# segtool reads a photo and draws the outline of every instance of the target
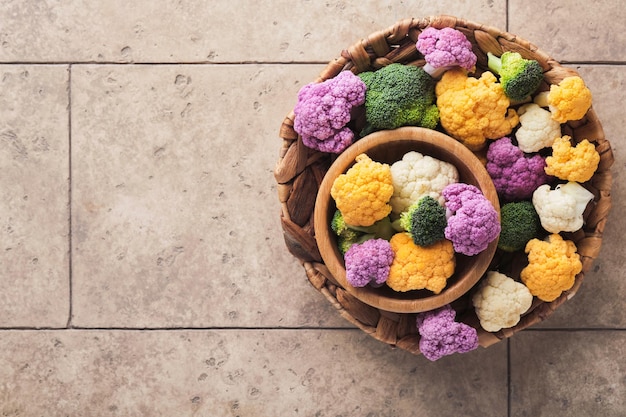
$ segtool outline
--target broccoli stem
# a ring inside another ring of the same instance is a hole
[[[345,225],[350,229],[368,234],[373,234],[377,238],[385,239],[386,240],[390,240],[393,235],[396,232],[392,225],[391,221],[388,216],[383,219],[378,221],[372,225],[367,227],[350,225]]]
[[[398,232],[405,232],[407,231],[403,224],[403,221],[400,217],[392,222],[392,226],[395,231]]]
[[[502,68],[502,63],[501,58],[496,56],[490,52],[487,53],[488,59],[488,68],[492,71],[499,75]]]

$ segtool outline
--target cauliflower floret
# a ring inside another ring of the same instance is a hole
[[[469,184],[457,183],[446,187],[442,193],[447,211],[451,214],[444,232],[445,237],[451,241],[456,252],[469,256],[475,255],[486,249],[492,241],[498,238],[501,228],[498,213],[492,204],[477,187]]]
[[[334,78],[318,83],[309,83],[298,92],[298,102],[294,109],[295,118],[294,129],[302,138],[303,144],[308,147],[323,152],[340,153],[354,142],[354,133],[347,126],[351,118],[351,110],[355,107],[362,105],[365,101],[366,86],[361,79],[349,71],[343,71]]]
[[[552,155],[546,158],[546,166],[545,171],[548,175],[552,175],[568,181],[585,182],[592,178],[600,162],[600,156],[596,150],[594,145],[585,139],[580,142],[575,146],[571,145],[570,136],[564,136],[555,140],[552,146],[553,150]]]
[[[464,323],[455,321],[456,311],[448,304],[437,309],[420,313],[417,315],[416,322],[420,336],[419,347],[420,351],[428,360],[435,361],[442,357],[456,353],[465,353],[476,349],[479,345],[478,335],[476,329]]]
[[[445,203],[440,193],[447,185],[458,182],[459,176],[457,169],[454,165],[414,151],[410,151],[403,156],[402,160],[394,162],[391,166],[391,174],[394,191],[390,201],[393,212],[399,214],[406,211],[413,204],[425,196],[430,196],[441,204]]]
[[[390,266],[393,260],[394,254],[389,242],[384,239],[369,239],[362,243],[355,243],[348,249],[344,256],[346,272],[346,278],[349,284],[355,287],[363,287],[369,284],[373,287],[379,287],[383,285],[388,278]]]
[[[456,66],[460,66],[468,71],[474,71],[477,58],[472,49],[472,44],[462,32],[453,28],[447,27],[439,29],[432,27],[428,27],[419,34],[416,47],[424,56],[426,63],[423,68],[428,73],[437,80],[447,70]]]
[[[530,240],[526,246],[525,251],[528,255],[529,264],[520,273],[521,280],[527,286],[531,293],[543,301],[550,302],[559,297],[563,291],[570,289],[574,285],[576,275],[582,271],[582,264],[575,245],[572,241],[565,240],[558,234],[550,234],[546,241],[535,239]]]
[[[540,154],[527,155],[518,147],[512,144],[511,139],[506,136],[491,143],[488,148],[486,169],[492,179],[498,194],[504,201],[511,201],[527,199],[531,197],[535,189],[540,185],[547,184],[549,179],[545,171],[545,160]]]
[[[390,241],[391,247],[395,255],[389,271],[387,285],[395,291],[402,292],[413,290],[426,289],[438,294],[444,289],[448,278],[453,275],[456,263],[452,242],[444,239],[439,241],[428,247],[422,247],[415,244],[408,233],[402,232],[395,234]]]
[[[543,107],[549,107],[552,118],[560,123],[564,123],[571,120],[579,120],[583,118],[592,104],[592,94],[580,76],[570,76],[565,78],[557,84],[551,84],[549,92],[543,92],[536,95],[534,102]]]
[[[551,233],[568,232],[573,232],[579,230],[584,225],[583,213],[588,203],[594,198],[593,194],[576,182],[570,182],[558,186],[553,190],[546,184],[537,188],[533,194],[532,202],[539,216],[542,227],[547,231]]]
[[[331,188],[331,195],[335,200],[337,208],[341,212],[346,223],[355,226],[370,226],[389,215],[391,207],[388,203],[393,193],[393,188],[391,178],[391,173],[389,165],[373,161],[365,154],[361,154],[356,157],[356,163],[344,174],[339,175],[335,180]]]
[[[472,298],[473,305],[482,327],[489,332],[496,332],[503,328],[509,328],[516,325],[520,321],[520,316],[530,308],[532,303],[533,297],[526,286],[503,274],[495,271],[489,271],[485,279],[483,279],[477,291]]]
[[[446,131],[473,151],[481,150],[486,144],[486,139],[496,139],[508,135],[518,123],[519,119],[515,110],[510,108],[510,101],[493,73],[486,71],[478,78],[468,77],[464,69],[455,68],[446,72],[436,86],[437,103],[440,113],[441,124]]]
[[[515,135],[518,143],[518,147],[524,152],[528,153],[537,152],[542,149],[551,146],[555,139],[561,136],[561,130],[560,123],[552,118],[552,114],[535,103],[530,103],[523,106],[518,110],[520,125]]]

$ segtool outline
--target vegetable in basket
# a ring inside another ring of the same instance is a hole
[[[517,102],[521,102],[529,99],[531,95],[537,90],[543,79],[543,69],[536,60],[524,59],[518,52],[506,51],[499,57],[488,51],[488,68],[492,71],[500,76],[500,82],[506,95],[512,100]]]
[[[453,28],[447,27],[440,29],[432,27],[428,27],[421,32],[416,43],[416,47],[425,57],[426,63],[423,67],[425,71],[435,79],[439,79],[444,72],[455,67],[461,67],[468,71],[473,71],[476,64],[477,58],[472,49],[472,44],[461,31]]]
[[[466,324],[455,321],[456,311],[452,309],[450,305],[445,306],[434,310],[418,314],[416,321],[419,333],[421,337],[419,343],[420,351],[427,360],[435,361],[447,355],[458,353],[465,353],[473,350],[478,347],[478,337],[476,329]]]
[[[592,105],[592,94],[580,76],[569,76],[560,81],[558,84],[552,84],[549,92],[544,92],[540,93],[535,96],[534,102],[542,107],[548,107],[551,113],[553,119],[560,123],[564,123],[571,120],[581,120]]]
[[[391,166],[391,172],[394,191],[390,201],[394,213],[398,214],[407,211],[409,207],[423,197],[427,195],[442,203],[441,191],[449,184],[458,182],[459,176],[457,168],[452,164],[415,151],[405,153],[401,160],[394,162]]]
[[[423,247],[415,245],[410,235],[405,232],[398,232],[391,238],[390,243],[395,256],[390,268],[387,284],[391,289],[399,292],[426,289],[438,294],[445,288],[447,279],[453,275],[455,267],[455,256],[452,244],[449,240],[441,240],[428,247]]]
[[[486,276],[480,283],[476,292],[472,297],[472,301],[476,314],[479,319],[481,327],[488,332],[496,332],[504,328],[509,328],[514,326],[519,322],[521,315],[527,311],[532,305],[533,296],[527,287],[504,274],[494,271],[489,271]]]
[[[526,154],[518,147],[514,145],[509,137],[504,137],[495,141],[490,144],[486,156],[487,160],[486,167],[487,171],[492,179],[497,192],[500,198],[505,201],[513,201],[527,199],[531,197],[535,189],[541,185],[548,183],[549,178],[545,171],[546,162],[542,156],[537,154],[531,156]]]
[[[581,229],[584,223],[583,214],[587,205],[594,197],[592,193],[576,182],[569,182],[567,183],[558,185],[555,189],[551,189],[549,185],[543,185],[537,188],[533,194],[532,201],[533,205],[539,216],[542,227],[547,231],[551,233],[568,232],[573,232]]]
[[[447,210],[452,214],[448,219],[448,223],[445,229],[445,237],[452,242],[456,252],[470,256],[476,255],[486,249],[490,243],[499,236],[501,228],[498,213],[490,202],[475,185],[461,183],[448,185],[442,192]]]
[[[560,123],[552,118],[552,114],[546,110],[533,103],[522,105],[518,110],[520,125],[515,134],[518,146],[523,152],[530,153],[537,152],[544,148],[550,147],[556,138],[561,136],[561,128]]]
[[[370,226],[389,215],[391,208],[389,201],[393,193],[393,187],[390,166],[372,160],[365,154],[360,154],[355,158],[356,162],[346,173],[338,176],[333,183],[330,192],[335,201],[338,210],[340,210],[346,223],[355,226]]]
[[[478,78],[469,77],[463,68],[455,68],[445,72],[441,79],[436,85],[437,105],[439,109],[441,124],[448,134],[466,145],[470,150],[475,151],[483,149],[486,143],[486,139],[496,139],[508,135],[518,123],[519,119],[515,110],[510,108],[510,101],[493,73],[486,71]]]
[[[581,182],[586,182],[592,178],[600,162],[600,156],[596,150],[594,145],[585,139],[572,147],[570,136],[566,135],[555,140],[552,146],[552,155],[546,158],[546,173],[567,181]]]
[[[439,113],[435,103],[435,81],[420,67],[393,63],[375,71],[363,72],[358,75],[363,81],[367,87],[365,98],[365,113],[367,124],[361,135],[384,129],[393,129],[403,126],[418,126],[433,129],[437,126],[439,119]]]
[[[582,271],[582,265],[574,242],[564,239],[558,234],[550,234],[546,240],[532,239],[526,246],[525,251],[528,255],[529,264],[520,272],[520,278],[534,296],[544,301],[549,302],[553,301],[560,296],[562,292],[568,290],[574,285],[576,275]]]
[[[346,126],[350,122],[352,108],[364,104],[366,85],[350,71],[343,71],[335,77],[319,83],[311,83],[304,86],[298,93],[298,101],[294,109],[295,116],[294,129],[302,138],[303,144],[308,147],[322,152],[335,153],[340,153],[354,142],[354,132]]]
[[[518,202],[510,202],[503,205],[501,209],[501,230],[498,242],[498,248],[506,252],[513,252],[524,249],[528,241],[537,237],[541,229],[539,217],[533,205],[530,201],[522,201]]]
[[[402,229],[410,234],[414,243],[420,246],[428,246],[433,244],[440,240],[445,238],[444,231],[447,224],[446,211],[444,207],[436,200],[432,197],[427,195],[423,197],[409,207],[407,211],[402,213],[400,217],[394,224],[397,228]]]
[[[346,278],[349,284],[355,287],[364,287],[369,284],[373,287],[380,287],[386,282],[389,275],[390,266],[394,258],[394,253],[389,242],[383,239],[371,239],[361,243],[353,244],[345,254]]]

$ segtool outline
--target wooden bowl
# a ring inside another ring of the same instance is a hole
[[[335,179],[346,171],[354,164],[356,156],[364,152],[374,161],[391,164],[401,159],[406,152],[415,151],[452,164],[458,169],[460,182],[477,186],[500,214],[500,208],[495,188],[484,166],[474,154],[458,141],[438,131],[416,127],[404,127],[397,129],[377,132],[360,139],[338,156],[332,164],[323,179],[316,198],[314,216],[314,224],[315,236],[323,261],[333,276],[344,289],[362,302],[382,310],[400,313],[414,313],[432,310],[452,302],[470,290],[480,279],[489,267],[497,247],[497,238],[483,252],[474,256],[467,256],[456,253],[456,272],[448,279],[446,287],[437,295],[427,290],[417,290],[405,292],[396,292],[386,286],[375,288],[368,286],[360,288],[351,286],[347,281],[343,257],[339,251],[335,234],[330,227],[331,220],[336,208],[334,201],[330,195],[330,190]]]

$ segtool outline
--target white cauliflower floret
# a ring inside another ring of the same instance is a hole
[[[550,111],[544,109],[536,104],[532,103],[524,105],[518,110],[520,126],[515,135],[518,143],[518,147],[524,152],[528,153],[537,152],[543,148],[550,147],[556,138],[561,137],[561,130],[560,123],[552,118]]]
[[[547,231],[551,233],[568,232],[573,232],[581,229],[584,223],[583,214],[587,205],[595,196],[578,183],[574,182],[569,182],[565,184],[559,185],[553,190],[547,184],[539,187],[533,192],[532,202],[539,216],[542,227]]]
[[[455,166],[427,155],[423,155],[416,151],[410,151],[404,155],[402,159],[392,164],[391,169],[392,182],[394,191],[390,201],[392,212],[398,214],[404,212],[414,203],[423,197],[430,196],[444,205],[444,201],[441,192],[446,186],[459,181],[459,175]]]
[[[503,328],[509,328],[516,325],[519,321],[521,316],[531,307],[533,297],[529,290],[526,286],[503,274],[495,271],[490,271],[480,285],[472,300],[477,315],[480,321],[481,326],[488,332],[496,332]]]

